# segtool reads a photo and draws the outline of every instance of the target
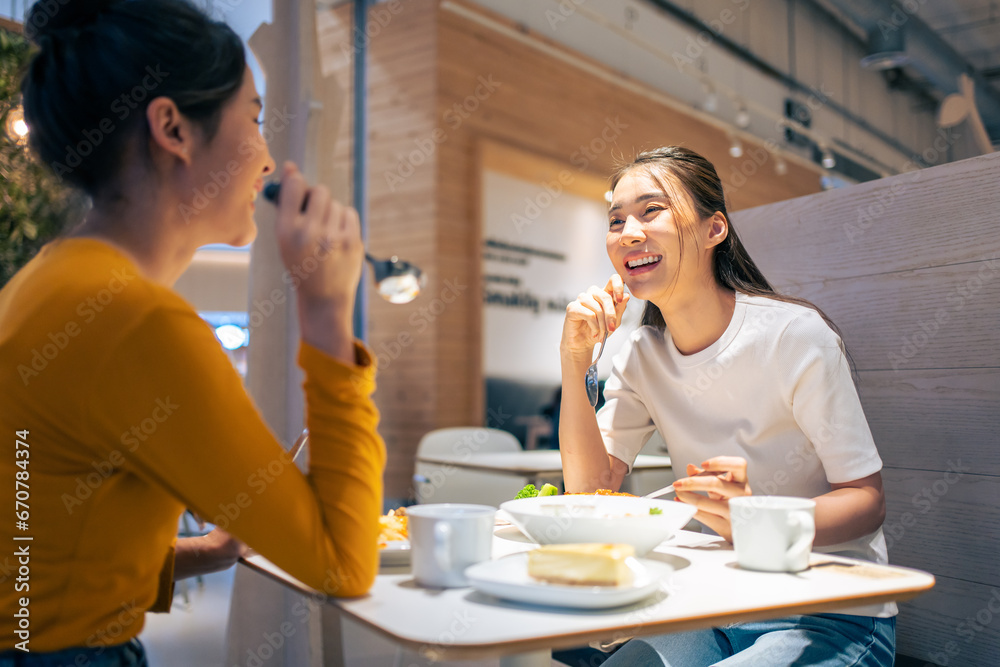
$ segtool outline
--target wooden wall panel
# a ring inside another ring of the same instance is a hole
[[[753,257],[781,258],[769,264],[766,273],[770,280],[784,285],[969,262],[1000,257],[1000,234],[996,234],[1000,197],[1000,152],[955,163],[939,174],[924,169],[849,187],[849,197],[836,190],[805,198],[792,199],[757,209],[742,210],[732,218]],[[955,219],[956,206],[961,204],[962,220]]]
[[[989,587],[937,574],[936,586],[931,591],[906,603],[897,625],[897,644],[900,652],[930,662],[920,664],[970,667],[989,667],[997,664],[997,648],[1000,644],[1000,588]]]
[[[784,291],[810,300],[820,307],[841,329],[846,344],[860,370],[903,370],[935,368],[965,368],[1000,367],[1000,309],[995,307],[1000,301],[1000,259],[857,277],[798,285],[784,284]]]
[[[1000,586],[1000,503],[1000,476],[979,474],[976,460],[950,456],[943,470],[926,471],[903,468],[886,468],[883,473],[887,504],[887,515],[884,527],[891,561],[896,564],[924,569],[963,580],[980,582],[990,586]]]
[[[861,400],[883,459],[890,561],[932,571],[940,581],[932,593],[901,605],[897,652],[941,664],[992,665],[1000,646],[1000,632],[988,623],[1000,612],[1000,288],[1000,196],[995,185],[1000,174],[1000,153],[744,211],[733,217],[752,256],[779,290],[813,300],[837,323],[858,366]],[[980,629],[973,630],[969,619],[979,616]]]
[[[1000,368],[960,369],[885,371],[860,371],[860,390],[871,430],[886,466],[922,470],[947,470],[950,459],[974,463],[976,474],[1000,475],[1000,431],[996,409],[1000,402]]]

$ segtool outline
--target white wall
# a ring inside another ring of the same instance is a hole
[[[558,348],[567,303],[594,284],[603,286],[614,271],[605,249],[607,225],[606,204],[563,192],[552,198],[548,206],[545,190],[535,184],[486,170],[483,177],[484,300],[483,332],[484,340],[484,376],[535,382],[560,383],[560,370]],[[629,325],[609,338],[599,366],[599,375],[605,379],[610,372],[612,358],[625,339]],[[521,252],[505,251],[485,246],[488,239],[565,256],[563,260],[551,259]],[[516,225],[511,216],[524,215],[527,199],[540,205],[540,214],[528,225]],[[519,306],[512,307],[488,303],[490,295],[518,295]],[[641,315],[641,302],[630,302],[626,320],[634,324]],[[520,283],[516,285],[489,281],[490,276],[512,279]],[[499,261],[499,257],[522,262]],[[527,305],[537,302],[537,310]]]

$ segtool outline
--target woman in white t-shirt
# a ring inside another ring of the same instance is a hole
[[[808,302],[776,294],[747,253],[728,220],[721,182],[711,162],[687,148],[667,147],[643,153],[613,176],[607,249],[616,271],[603,288],[593,286],[568,306],[560,348],[563,385],[559,436],[567,491],[617,490],[640,449],[655,429],[665,438],[676,469],[689,475],[676,481],[677,499],[697,507],[696,520],[727,539],[731,539],[728,498],[752,494],[808,497],[816,500],[816,549],[886,563],[886,550],[881,528],[885,513],[880,460],[860,404],[840,337],[822,312]],[[852,610],[848,613],[800,616],[629,641],[606,665],[726,665],[892,665],[895,645],[894,604]],[[584,381],[595,344],[618,327],[630,294],[647,301],[641,324],[617,357],[605,390],[606,404],[594,418]]]

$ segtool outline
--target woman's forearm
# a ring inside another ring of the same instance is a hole
[[[174,562],[174,581],[186,578],[224,570],[234,565],[247,548],[233,537],[220,529],[216,529],[206,535],[194,537],[178,538],[175,549]]]
[[[353,311],[353,301],[346,304],[324,299],[311,299],[300,296],[298,300],[298,310],[301,336],[303,341],[346,364],[354,365],[358,362],[355,358],[352,315]]]
[[[621,483],[621,477],[613,473],[603,439],[597,424],[595,413],[586,392],[585,378],[589,362],[585,360],[575,359],[565,353],[562,357],[562,389],[559,422],[559,439],[566,492],[590,492],[600,488],[618,489]]]
[[[816,504],[815,516],[816,528],[815,546],[827,546],[853,540],[873,532],[882,525],[885,515],[885,505],[880,473],[854,482],[849,485],[834,485],[834,490],[815,498]]]

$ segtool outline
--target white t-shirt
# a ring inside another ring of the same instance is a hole
[[[605,403],[597,418],[608,452],[630,466],[654,430],[659,430],[666,443],[676,472],[683,478],[688,463],[699,465],[710,457],[723,455],[745,457],[751,490],[755,495],[781,495],[811,498],[831,491],[831,484],[856,480],[880,471],[882,466],[847,364],[841,340],[816,311],[803,306],[737,292],[733,318],[723,335],[709,347],[692,355],[681,355],[668,333],[645,325],[634,332],[614,361],[614,369],[605,386]],[[873,533],[846,543],[814,549],[886,564],[888,558],[881,527]],[[895,615],[894,603],[843,612],[875,616]]]

